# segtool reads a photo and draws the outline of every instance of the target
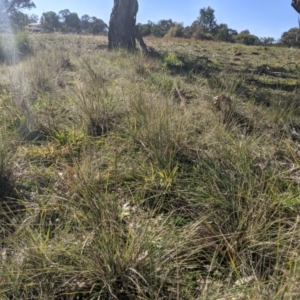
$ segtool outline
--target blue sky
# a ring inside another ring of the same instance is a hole
[[[149,20],[156,22],[162,19],[171,19],[177,22],[183,22],[185,26],[190,25],[199,15],[199,9],[209,6],[215,10],[215,16],[218,24],[225,23],[231,28],[239,32],[248,28],[251,33],[261,37],[273,37],[276,39],[280,38],[281,34],[293,27],[298,27],[298,15],[291,6],[291,0],[249,0],[249,2],[241,0],[139,0],[139,10],[137,18],[138,22],[145,23]],[[52,11],[57,13],[63,9],[68,9],[72,12],[77,12],[80,18],[84,14],[97,17],[108,23],[111,10],[114,0],[53,0],[33,0],[37,8],[27,13],[34,13],[41,16],[43,12]]]

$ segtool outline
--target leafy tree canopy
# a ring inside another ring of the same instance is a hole
[[[84,22],[89,22],[87,23],[91,22],[92,19],[89,15],[85,14],[81,17],[81,21]]]
[[[197,26],[202,28],[205,33],[213,33],[216,28],[217,25],[214,13],[216,11],[211,8],[212,7],[206,7],[208,8],[204,8],[200,9],[200,14],[197,20],[194,25],[198,25]]]
[[[29,9],[34,8],[36,7],[33,1],[29,0],[1,0],[0,3],[0,11],[2,15],[4,13],[9,15],[19,11],[19,10],[24,9]]]
[[[229,28],[227,24],[222,23],[216,26],[215,35],[215,40],[220,41],[228,42],[232,42],[234,41],[234,37],[237,36],[238,32],[235,30]]]
[[[59,17],[55,12],[51,11],[43,13],[41,20],[42,25],[44,29],[45,30],[49,32],[53,32],[54,31],[58,28],[59,28]]]
[[[86,30],[90,28],[90,24],[92,20],[92,18],[88,15],[87,14],[83,15],[80,19],[81,23],[81,28],[82,30]]]
[[[35,4],[30,0],[0,0],[0,27],[4,29],[4,30],[8,28],[9,28],[8,24],[11,23],[13,29],[20,29],[25,27],[30,21],[30,17],[29,17],[20,10],[23,9],[30,9],[35,7]]]
[[[58,15],[60,16],[60,20],[63,22],[66,20],[67,16],[71,14],[70,10],[69,9],[65,9],[60,11],[59,11]]]
[[[296,28],[291,28],[291,29],[283,33],[280,39],[280,43],[286,46],[291,47],[300,47],[300,28],[298,28],[294,27]]]
[[[104,33],[107,31],[108,27],[106,23],[102,20],[95,17],[92,17],[91,27],[90,29],[90,33],[95,34],[93,35]]]
[[[78,30],[76,31],[80,30],[80,20],[77,13],[69,13],[65,18],[65,23],[68,27],[69,28],[72,30]]]
[[[240,43],[246,45],[257,45],[261,44],[261,43],[260,39],[256,36],[250,33],[249,29],[241,31],[238,35],[237,34],[234,38],[235,42]]]
[[[169,20],[161,20],[159,21],[155,24],[150,22],[150,23],[148,22],[149,25],[151,25],[151,34],[157,37],[162,37],[169,31],[171,27],[173,27],[176,23],[173,22],[172,19],[167,19]]]

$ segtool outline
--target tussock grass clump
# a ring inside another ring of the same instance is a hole
[[[13,231],[17,230],[19,224],[18,223],[24,215],[24,211],[25,207],[23,204],[23,199],[20,197],[13,171],[14,169],[13,163],[14,159],[14,152],[16,149],[15,141],[6,131],[4,126],[1,126],[0,143],[0,241],[0,247],[6,247],[9,239]]]
[[[114,101],[109,91],[104,88],[98,90],[88,94],[83,90],[83,85],[77,82],[76,88],[77,104],[81,111],[85,120],[86,124],[86,129],[88,134],[94,136],[99,136],[105,134],[111,130],[117,121],[118,111],[118,103],[114,103]]]
[[[10,145],[8,141],[8,136],[3,131],[0,136],[1,145],[0,152],[0,181],[1,189],[0,196],[1,202],[5,201],[6,197],[12,196],[14,194],[13,189],[12,172],[11,163],[11,153],[12,149],[10,149]]]
[[[227,242],[230,251],[235,253],[228,253],[222,257],[230,265],[236,276],[244,277],[250,274],[261,278],[265,278],[273,274],[276,260],[282,260],[286,250],[280,250],[280,246],[284,249],[284,242],[280,241],[282,232],[291,228],[298,217],[284,205],[286,198],[297,196],[297,190],[285,183],[283,178],[276,171],[269,168],[263,169],[256,154],[251,153],[256,142],[250,140],[241,141],[237,146],[230,138],[217,154],[213,150],[200,155],[196,175],[201,183],[196,188],[199,192],[203,191],[202,200],[200,196],[198,200],[205,203],[208,209],[207,214],[211,222],[208,229],[214,232],[213,236],[220,236],[224,248]],[[244,275],[239,274],[240,268],[235,265],[241,259]],[[280,203],[274,198],[274,194],[278,196],[282,194]],[[273,240],[274,244],[270,243],[274,234],[278,237]],[[259,254],[255,244],[259,241]],[[220,215],[221,210],[224,214]]]
[[[21,31],[16,34],[2,33],[0,36],[0,62],[4,63],[4,62],[10,65],[17,64],[23,58],[33,53],[33,49],[32,42],[29,35],[27,31]]]

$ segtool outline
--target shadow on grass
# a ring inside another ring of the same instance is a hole
[[[191,75],[189,74],[197,75],[201,75],[205,77],[209,77],[212,74],[220,73],[220,69],[210,60],[209,60],[207,56],[197,56],[191,57],[187,55],[183,55],[166,52],[160,52],[149,46],[149,51],[147,54],[149,57],[158,59],[162,61],[167,69],[171,72],[172,75]]]
[[[4,238],[4,237],[8,236],[14,232],[16,226],[16,219],[25,211],[25,207],[19,199],[18,201],[18,195],[15,190],[15,185],[11,178],[5,176],[1,176],[0,179],[0,238]],[[0,246],[3,245],[3,243],[0,243]]]
[[[258,80],[254,80],[255,84],[258,88],[266,88],[275,90],[279,90],[287,92],[293,92],[298,89],[300,88],[300,84],[297,82],[288,83],[272,82],[263,82]]]
[[[176,74],[187,75],[191,74],[196,75],[201,75],[205,77],[209,77],[212,74],[217,74],[221,71],[220,70],[215,64],[206,57],[205,56],[201,57],[197,57],[196,59],[189,58],[188,56],[178,56],[178,60],[179,59],[181,63],[180,64],[176,64],[171,62],[167,62],[166,64],[167,68],[171,71],[171,74],[176,75]]]

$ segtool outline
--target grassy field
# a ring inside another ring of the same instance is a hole
[[[123,50],[108,52],[106,38],[38,34],[22,38],[26,43],[22,57],[16,65],[2,61],[0,70],[0,299],[66,299],[136,299],[213,300],[276,299],[291,300],[300,298],[300,185],[300,49],[242,45],[188,40],[147,38],[146,42],[152,49],[152,55],[146,56],[140,52],[128,53]]]

